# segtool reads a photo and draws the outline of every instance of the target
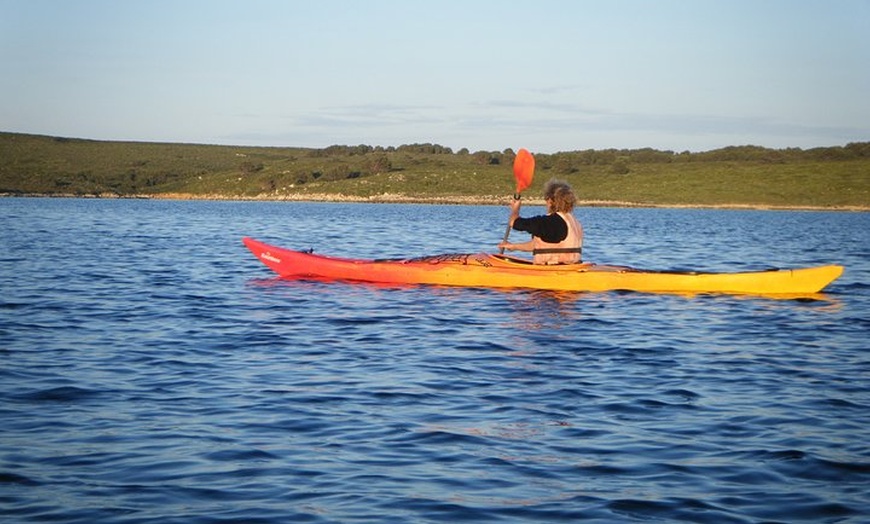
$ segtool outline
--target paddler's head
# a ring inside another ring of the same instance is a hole
[[[572,189],[568,183],[561,180],[552,179],[546,183],[544,190],[544,196],[549,212],[571,212],[576,204],[576,199]]]

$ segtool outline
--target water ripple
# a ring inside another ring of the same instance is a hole
[[[818,256],[804,250],[808,234],[849,270],[824,298],[794,301],[708,295],[691,297],[631,293],[581,294],[363,285],[274,279],[238,242],[245,234],[321,248],[324,234],[347,241],[335,244],[335,254],[381,257],[492,247],[490,231],[503,229],[503,209],[480,207],[50,200],[13,199],[0,237],[17,254],[0,258],[0,418],[0,494],[4,517],[13,522],[108,522],[112,523],[576,521],[597,522],[862,522],[869,511],[870,453],[867,333],[870,303],[867,214],[779,214],[654,210],[583,210],[591,255],[603,263],[687,264],[716,268],[724,251],[732,264],[803,263]],[[780,239],[775,256],[732,235],[748,230]],[[652,241],[678,222],[682,248],[671,254]],[[404,232],[410,216],[415,223],[440,225],[425,237]],[[467,230],[467,223],[481,224],[481,232],[448,239],[443,231]],[[47,251],[63,258],[63,266],[39,256]],[[365,236],[355,226],[369,224]]]

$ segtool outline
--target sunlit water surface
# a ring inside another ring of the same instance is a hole
[[[241,236],[328,254],[370,258],[493,250],[505,228],[506,207],[458,206],[20,199],[0,199],[0,519],[4,522],[477,522],[481,521],[696,522],[866,522],[870,511],[870,213],[614,209],[581,209],[587,260],[657,269],[740,270],[842,263],[847,272],[822,295],[805,301],[714,295],[686,296],[620,293],[564,294],[532,291],[362,285],[278,280],[243,248]]]

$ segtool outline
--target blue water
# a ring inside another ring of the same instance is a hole
[[[565,294],[533,291],[360,285],[278,280],[240,244],[242,235],[321,253],[374,258],[494,249],[504,230],[506,207],[0,198],[0,521],[9,522],[156,523],[191,522],[654,522],[868,522],[870,500],[870,213],[619,209],[581,209],[587,260],[659,269],[735,270],[842,263],[846,274],[815,300],[788,300],[712,295],[690,297],[631,293]]]

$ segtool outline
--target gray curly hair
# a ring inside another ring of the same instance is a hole
[[[552,210],[558,212],[571,212],[576,204],[576,198],[571,187],[567,182],[560,180],[552,179],[545,184],[544,193],[544,198],[551,202]]]

